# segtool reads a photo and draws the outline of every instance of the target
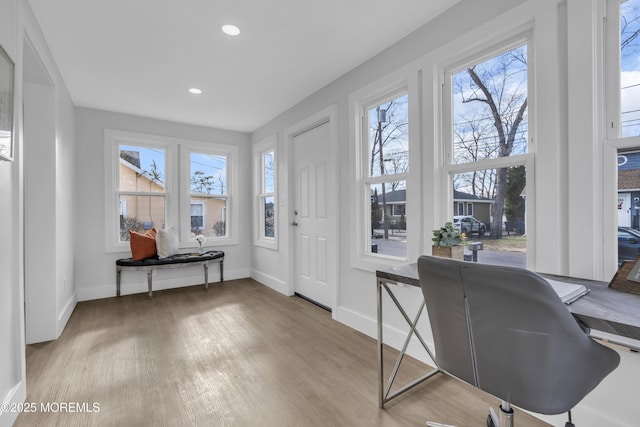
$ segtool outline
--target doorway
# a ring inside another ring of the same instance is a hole
[[[24,215],[24,279],[25,311],[25,338],[27,344],[52,340],[58,337],[57,299],[55,281],[56,266],[55,179],[56,175],[55,120],[55,89],[52,81],[34,49],[25,37],[23,52],[23,93]]]

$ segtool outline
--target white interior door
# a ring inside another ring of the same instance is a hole
[[[329,123],[325,123],[295,137],[293,141],[294,203],[294,214],[293,219],[295,238],[295,292],[300,295],[328,308],[332,308],[331,295],[327,280],[328,274],[329,222],[327,205],[329,144]]]

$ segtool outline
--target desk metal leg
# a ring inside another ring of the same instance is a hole
[[[116,276],[117,290],[117,296],[119,297],[121,294],[121,269],[119,268],[117,268]]]
[[[152,274],[153,270],[152,269],[148,269],[147,277],[148,283],[148,295],[149,299],[152,299],[153,295],[152,294]]]
[[[401,305],[385,281],[378,279],[377,285],[378,337],[378,353],[379,365],[378,369],[379,379],[379,407],[383,408],[385,403],[407,391],[442,371],[436,365],[436,369],[422,376],[400,388],[391,395],[390,392],[407,349],[413,335],[415,334],[423,347],[434,362],[436,364],[436,359],[417,329],[417,324],[422,313],[425,307],[424,301],[422,302],[414,319],[410,319]],[[390,297],[410,327],[410,330],[406,338],[402,348],[396,360],[393,370],[385,387],[384,384],[385,378],[383,364],[384,357],[383,352],[383,335],[382,331],[383,327],[382,316],[382,288],[386,289]]]
[[[208,262],[205,262],[204,265],[204,274],[205,286],[205,290],[208,290]]]

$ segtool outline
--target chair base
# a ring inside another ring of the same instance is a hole
[[[487,427],[514,427],[514,413],[509,403],[504,401],[503,401],[499,407],[499,414],[496,414],[495,410],[491,407],[489,408],[490,412],[487,418]]]

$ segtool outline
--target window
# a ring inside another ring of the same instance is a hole
[[[370,207],[365,226],[369,237],[364,253],[406,259],[407,253],[407,236],[406,217],[407,195],[406,188],[409,160],[409,124],[408,95],[404,91],[365,106],[363,113],[363,133],[365,140],[362,145],[365,168],[363,181],[364,189],[370,201]]]
[[[160,229],[165,227],[165,207],[167,195],[164,184],[167,177],[165,168],[166,152],[162,147],[136,146],[118,144],[119,159],[117,192],[119,204],[119,242],[129,242],[129,230],[143,232],[153,227]]]
[[[145,231],[154,227],[158,229],[173,227],[180,230],[180,247],[196,247],[195,234],[203,234],[207,239],[207,246],[236,243],[231,233],[229,212],[234,212],[231,208],[232,190],[236,175],[237,148],[232,146],[175,139],[160,136],[105,130],[105,200],[107,224],[105,228],[105,249],[109,252],[119,252],[128,250],[129,230]],[[178,159],[182,159],[182,164],[178,166]]]
[[[256,245],[264,247],[277,249],[277,244],[276,237],[277,233],[276,178],[276,161],[275,138],[271,138],[266,141],[257,145],[254,150],[255,164],[256,184],[255,193],[257,197],[257,210]]]
[[[219,154],[212,152],[191,151],[189,167],[190,197],[191,212],[189,225],[191,233],[195,236],[201,234],[208,239],[214,239],[227,236],[226,222],[227,224],[226,211],[228,197],[227,172],[228,157],[224,154]]]
[[[260,222],[261,226],[260,233],[263,238],[274,238],[275,234],[275,161],[275,153],[273,149],[267,152],[261,154],[261,158],[262,174],[261,172],[262,183],[260,197],[261,214],[262,214]]]
[[[484,240],[484,251],[478,255],[478,261],[526,267],[526,190],[527,164],[530,148],[528,144],[528,83],[529,77],[527,44],[520,42],[477,61],[465,63],[446,72],[445,88],[449,95],[444,110],[452,113],[444,117],[448,121],[446,157],[448,161],[445,168],[449,176],[449,194],[453,195],[453,203],[450,209],[460,215],[466,210],[467,218],[454,224],[465,231],[469,240],[478,240],[490,235],[491,240]]]
[[[618,229],[617,250],[617,265],[626,260],[635,260],[637,256],[637,245],[630,244],[628,239],[621,237],[633,234],[632,241],[636,239],[635,235],[640,228],[640,144],[640,63],[638,59],[640,55],[640,0],[610,0],[608,4],[607,17],[607,70],[608,120],[608,141],[616,154],[606,158],[608,162],[616,161],[616,172],[617,192],[615,196],[617,203],[616,216]],[[610,239],[614,240],[612,228],[609,232]],[[610,209],[614,210],[611,202]]]

